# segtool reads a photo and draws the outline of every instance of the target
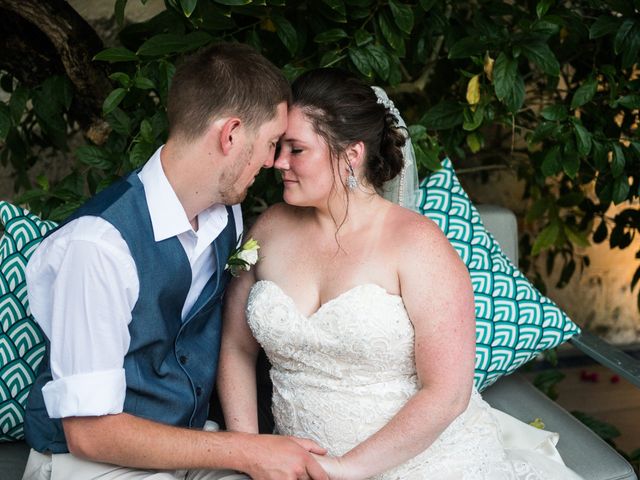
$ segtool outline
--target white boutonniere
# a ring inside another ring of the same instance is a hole
[[[229,257],[225,266],[225,270],[229,270],[234,277],[239,275],[243,271],[249,271],[251,267],[256,264],[259,258],[258,251],[260,247],[258,243],[255,239],[251,238],[242,245],[234,250]]]

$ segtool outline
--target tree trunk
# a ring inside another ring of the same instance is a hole
[[[96,63],[92,61],[93,56],[103,49],[102,41],[90,25],[64,0],[0,0],[0,68],[9,72],[27,86],[35,86],[51,75],[67,75],[74,87],[74,99],[69,113],[92,141],[99,144],[105,141],[107,132],[106,124],[101,117],[102,102],[112,88],[104,70]]]

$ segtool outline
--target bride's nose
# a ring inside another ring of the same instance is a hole
[[[276,154],[274,164],[274,168],[281,170],[287,170],[290,168],[289,161],[289,154],[286,148],[280,148]]]

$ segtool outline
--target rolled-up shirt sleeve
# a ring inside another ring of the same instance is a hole
[[[27,286],[33,315],[50,341],[50,360],[52,380],[45,385],[42,391],[48,414],[52,418],[75,416],[94,416],[122,413],[126,391],[124,360],[130,342],[129,325],[133,308],[138,297],[139,284],[135,264],[126,244],[117,230],[102,219],[91,217],[77,220],[52,236],[36,251],[27,268]]]

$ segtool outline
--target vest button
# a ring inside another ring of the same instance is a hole
[[[187,356],[183,355],[182,354],[179,358],[179,362],[183,365],[187,363]]]
[[[196,395],[199,396],[202,394],[202,388],[200,387],[196,387]]]

